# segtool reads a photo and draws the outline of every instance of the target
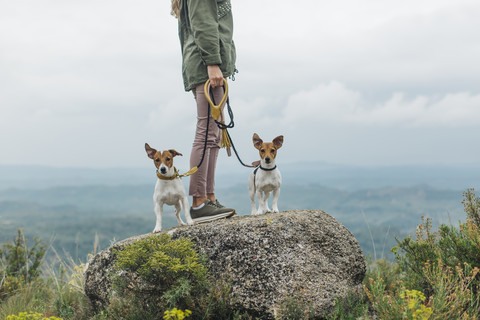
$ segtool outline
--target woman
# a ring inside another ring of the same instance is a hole
[[[205,138],[208,114],[208,105],[203,88],[206,81],[210,80],[215,101],[219,102],[224,95],[223,78],[234,76],[236,55],[233,39],[233,19],[230,0],[172,0],[172,15],[177,18],[182,55],[182,74],[186,91],[192,91],[197,105],[197,123],[195,136],[190,159],[191,167],[198,165],[204,152]],[[190,177],[189,195],[193,197],[191,212],[192,219],[197,222],[202,222],[231,216],[235,214],[235,209],[223,207],[215,196],[215,172],[221,137],[221,131],[210,117],[208,132],[207,144],[203,161],[198,171]]]

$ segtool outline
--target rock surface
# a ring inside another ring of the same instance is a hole
[[[177,227],[166,231],[175,239],[183,237],[192,239],[196,245],[198,250],[208,257],[211,276],[230,280],[237,309],[248,311],[252,315],[260,315],[273,319],[281,303],[288,297],[300,297],[305,301],[311,302],[318,318],[332,310],[336,297],[345,297],[348,292],[361,290],[362,282],[366,269],[365,259],[356,239],[346,228],[322,210],[297,210],[257,216],[244,216],[192,226]],[[103,308],[108,301],[110,285],[109,272],[115,260],[112,249],[122,247],[147,236],[143,235],[124,240],[99,253],[89,262],[86,272],[85,292],[96,308]]]

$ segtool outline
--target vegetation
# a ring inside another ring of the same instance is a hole
[[[138,306],[136,310],[140,309],[144,311],[143,319],[156,319],[159,310],[167,310],[175,308],[198,310],[204,296],[208,296],[208,269],[205,263],[194,249],[190,240],[186,239],[172,240],[168,234],[162,234],[158,236],[153,235],[127,246],[121,251],[116,252],[117,258],[114,270],[123,271],[121,276],[114,277],[114,289],[118,299],[122,299],[126,302],[134,301]],[[136,283],[135,290],[131,290],[132,282]],[[137,274],[141,279],[136,279]],[[111,314],[116,312],[112,309]]]
[[[54,316],[50,317],[46,318],[46,317],[39,313],[27,312],[21,312],[17,315],[13,315],[7,316],[6,320],[62,320],[61,318],[53,317]]]
[[[480,298],[479,294],[480,276],[480,227],[478,223],[480,219],[480,201],[471,188],[464,193],[464,205],[467,218],[466,223],[460,223],[458,229],[452,226],[442,225],[434,233],[429,219],[424,219],[417,229],[416,238],[408,237],[402,240],[398,240],[398,246],[392,249],[396,257],[396,263],[381,261],[372,265],[365,282],[365,291],[376,314],[382,319],[476,319],[480,313]]]
[[[122,275],[114,277],[114,283],[113,288],[115,295],[113,302],[104,312],[108,319],[124,319],[126,313],[130,319],[156,320],[163,316],[158,310],[166,310],[162,319],[183,319],[187,317],[191,319],[250,319],[247,315],[241,316],[239,312],[234,310],[233,302],[229,296],[230,289],[226,283],[221,281],[213,282],[209,277],[206,259],[196,252],[191,241],[187,239],[172,240],[168,234],[162,234],[158,236],[153,235],[128,246],[116,252],[117,260],[113,269]],[[131,290],[132,283],[136,283],[135,290]]]
[[[149,237],[117,253],[118,261],[115,267],[123,275],[116,277],[114,287],[115,293],[106,309],[95,314],[83,292],[83,275],[84,265],[76,263],[74,259],[59,259],[56,263],[48,265],[44,264],[45,244],[37,239],[30,248],[21,230],[18,230],[14,241],[1,245],[0,284],[0,319],[52,319],[74,320],[147,319],[258,319],[235,311],[235,302],[229,294],[230,288],[227,280],[210,280],[204,259],[195,251],[192,243],[186,239],[173,241],[168,235]],[[471,188],[464,193],[463,203],[466,219],[457,226],[442,224],[434,229],[432,219],[423,218],[417,228],[415,235],[396,239],[397,245],[391,249],[396,261],[370,260],[363,293],[353,293],[344,299],[338,299],[332,313],[324,316],[330,320],[369,319],[413,319],[417,320],[464,319],[477,319],[480,311],[480,200]],[[280,307],[278,319],[314,319],[311,303],[298,297],[288,297]],[[143,292],[130,290],[126,284],[134,273],[142,284]]]
[[[23,230],[19,229],[12,243],[6,243],[0,246],[0,302],[15,292],[22,289],[27,284],[37,279],[40,274],[40,266],[46,250],[46,244],[35,238],[35,243],[32,248],[28,248],[26,239],[23,234]]]

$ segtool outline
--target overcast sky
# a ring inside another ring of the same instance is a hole
[[[232,0],[239,73],[234,82],[230,81],[230,97],[235,117],[235,128],[230,131],[240,153],[247,163],[259,158],[250,141],[255,131],[268,142],[281,133],[285,136],[285,143],[279,154],[283,162],[311,161],[365,165],[441,164],[480,164],[480,0],[328,0]],[[169,15],[169,0],[0,0],[0,165],[35,165],[89,167],[136,167],[152,165],[144,150],[145,141],[159,149],[175,148],[185,155],[178,165],[186,170],[195,128],[195,104],[192,94],[184,91],[181,76],[181,60],[176,20]],[[236,165],[233,159],[223,159],[223,165]]]

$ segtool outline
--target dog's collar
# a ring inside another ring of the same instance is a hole
[[[272,171],[276,169],[277,168],[276,164],[273,168],[265,168],[260,165],[254,170],[254,172],[255,176],[259,168],[260,169],[261,169],[265,171]]]
[[[179,172],[174,166],[174,174],[172,176],[168,177],[166,177],[160,174],[157,168],[156,173],[156,174],[159,179],[164,180],[173,180],[178,177],[179,177]]]
[[[276,164],[273,168],[265,168],[260,165],[259,168],[265,171],[272,171],[276,169],[277,168]]]

